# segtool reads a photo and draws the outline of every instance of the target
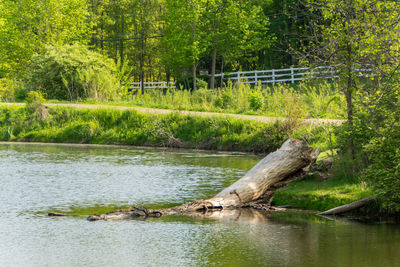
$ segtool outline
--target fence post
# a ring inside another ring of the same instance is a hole
[[[240,84],[240,80],[241,76],[240,78],[240,72],[238,70],[237,76],[238,80],[238,84]]]
[[[292,83],[296,82],[294,80],[294,69],[293,68],[289,69],[291,70],[291,83]]]
[[[275,71],[276,70],[272,69],[272,81],[275,86]]]
[[[258,83],[257,70],[255,73],[255,83],[257,86]]]

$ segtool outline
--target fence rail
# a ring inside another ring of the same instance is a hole
[[[161,81],[163,82],[145,82],[143,83],[144,89],[160,89],[175,88],[175,82],[167,82]],[[128,83],[128,89],[132,90],[135,89],[141,89],[141,82],[131,82],[133,83]]]

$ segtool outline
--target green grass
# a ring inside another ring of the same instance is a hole
[[[0,106],[0,141],[24,141],[70,143],[107,144],[117,144],[168,147],[191,148],[213,150],[219,150],[267,153],[276,149],[286,140],[291,137],[303,138],[312,145],[321,144],[327,131],[326,126],[304,125],[300,126],[286,121],[277,121],[269,124],[256,121],[227,117],[207,117],[191,115],[173,114],[146,114],[131,110],[122,111],[113,109],[78,109],[67,107],[55,107],[49,109],[50,117],[41,119],[34,111],[22,106]]]
[[[361,199],[372,195],[372,193],[368,187],[362,182],[351,181],[337,177],[336,177],[323,181],[316,177],[311,176],[306,179],[301,181],[297,181],[290,183],[288,187],[282,189],[277,191],[274,196],[273,204],[278,206],[283,205],[289,205],[298,208],[310,209],[323,211]]]

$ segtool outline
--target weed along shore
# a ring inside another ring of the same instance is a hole
[[[125,110],[109,108],[79,108],[67,106],[40,106],[33,109],[28,106],[18,105],[0,105],[0,140],[11,142],[75,143],[84,144],[96,144],[146,146],[248,152],[262,154],[267,154],[274,151],[281,146],[284,141],[290,138],[298,138],[304,140],[311,146],[315,148],[319,147],[324,151],[328,149],[327,143],[330,124],[303,123],[299,121],[278,120],[270,122],[263,122],[225,116],[199,116],[192,114],[169,113],[165,114],[144,113],[129,109]],[[317,210],[323,210],[349,203],[371,194],[369,190],[358,182],[338,178],[326,180],[320,179],[317,171],[303,181],[294,181],[287,187],[276,192],[272,203],[275,205]],[[322,158],[327,153],[322,153]]]

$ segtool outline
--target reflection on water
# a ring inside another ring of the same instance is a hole
[[[168,150],[119,147],[0,144],[0,241],[0,266],[251,266],[400,266],[398,255],[400,251],[400,227],[396,225],[367,225],[326,220],[306,212],[275,213],[251,212],[243,210],[209,214],[196,217],[172,216],[144,221],[110,222],[89,223],[83,218],[57,218],[44,216],[45,211],[54,210],[67,211],[73,209],[85,209],[89,212],[101,206],[147,205],[160,206],[211,196],[242,175],[258,161],[259,157],[240,154],[218,153],[204,153],[179,150],[172,151]]]

